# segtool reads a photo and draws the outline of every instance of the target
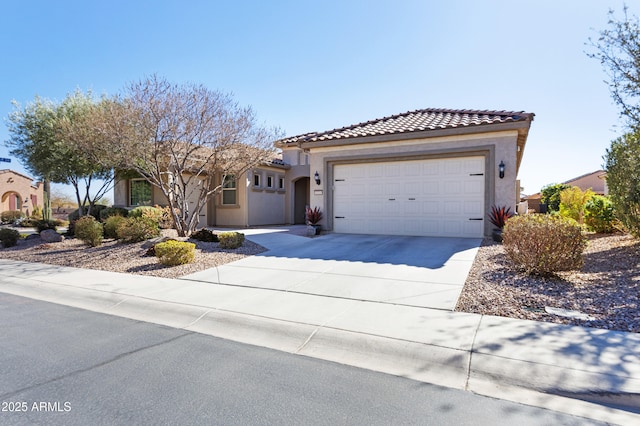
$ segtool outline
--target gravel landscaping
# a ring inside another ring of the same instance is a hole
[[[640,332],[640,242],[629,235],[616,234],[610,235],[591,234],[584,256],[585,264],[581,271],[559,273],[556,277],[536,277],[517,272],[506,257],[502,246],[489,239],[484,240],[472,267],[457,305],[456,311],[586,326],[620,331]],[[234,261],[263,252],[265,248],[248,240],[237,250],[221,250],[216,243],[196,242],[197,253],[194,263],[173,267],[160,265],[154,256],[147,256],[142,243],[124,244],[108,239],[99,247],[93,248],[74,238],[58,243],[42,243],[38,237],[30,240],[20,240],[17,246],[0,250],[0,258],[101,270],[174,278]],[[166,236],[175,236],[175,230],[164,230]]]
[[[584,254],[584,267],[579,271],[565,272],[546,278],[526,275],[515,270],[506,256],[502,245],[486,239],[480,248],[456,307],[457,311],[584,326],[640,333],[640,242],[629,235],[616,234],[612,235],[590,234],[588,238],[589,242]]]
[[[169,278],[176,278],[206,269],[239,260],[244,257],[264,252],[265,248],[246,239],[240,248],[232,250],[220,249],[217,243],[202,242],[193,240],[188,240],[196,244],[196,256],[194,262],[188,264],[170,267],[160,264],[155,256],[148,256],[143,243],[122,244],[115,240],[105,240],[100,247],[89,247],[80,240],[72,238],[56,243],[44,243],[38,238],[29,240],[20,240],[16,246],[0,250],[0,258],[12,259],[30,262],[35,262],[74,267],[153,276]],[[177,233],[173,230],[162,230],[163,236],[176,237]]]

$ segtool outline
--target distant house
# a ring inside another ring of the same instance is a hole
[[[303,224],[305,220],[305,206],[318,207],[323,213],[322,227],[329,232],[429,236],[482,237],[491,233],[492,227],[486,217],[492,205],[515,207],[519,199],[519,183],[517,176],[534,113],[476,110],[424,109],[399,114],[324,132],[313,132],[285,138],[274,143],[282,152],[282,160],[262,165],[237,178],[231,186],[224,188],[200,213],[200,226],[250,226],[272,224]],[[166,204],[160,191],[142,180],[130,179],[116,183],[114,204],[129,207],[145,204]]]
[[[36,206],[42,208],[43,196],[43,182],[34,183],[34,179],[9,169],[4,169],[0,171],[0,213],[4,211],[21,211],[27,215],[31,214]]]
[[[577,186],[583,191],[590,189],[597,195],[608,195],[608,189],[606,181],[606,171],[602,170],[596,170],[598,171],[591,172],[561,183],[573,186]],[[527,196],[526,200],[528,203],[528,208],[540,213],[541,195],[540,191],[538,193]]]

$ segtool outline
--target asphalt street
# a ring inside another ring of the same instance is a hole
[[[432,425],[585,425],[602,423],[536,408],[334,363],[229,341],[184,330],[122,318],[0,293],[0,425],[46,424],[50,425],[187,424],[370,425],[409,424]]]

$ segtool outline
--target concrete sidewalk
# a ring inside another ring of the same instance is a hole
[[[119,316],[171,326],[242,342],[337,362],[528,404],[617,424],[629,424],[640,420],[637,409],[640,390],[640,335],[636,334],[453,312],[448,310],[375,301],[179,279],[168,279],[29,263],[0,259],[0,292],[37,299]],[[567,395],[588,400],[609,399],[604,402],[627,408],[622,410],[549,394]]]

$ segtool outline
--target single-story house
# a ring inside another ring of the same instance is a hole
[[[591,172],[561,183],[568,185],[578,187],[583,191],[590,189],[597,195],[608,195],[608,189],[606,181],[606,171],[602,170],[596,170],[598,171]],[[539,191],[538,193],[526,196],[525,199],[528,204],[528,208],[536,212],[540,212],[540,207],[542,194]]]
[[[519,184],[517,176],[534,113],[521,112],[469,110],[424,109],[391,116],[324,132],[316,132],[285,138],[275,142],[282,152],[282,159],[258,167],[235,180],[233,187],[225,188],[201,213],[201,226],[252,226],[272,224],[302,224],[305,220],[305,207],[319,207],[323,214],[322,227],[329,232],[429,236],[479,237],[491,234],[492,226],[486,218],[492,205],[515,207],[519,197]],[[129,207],[145,204],[164,204],[161,193],[143,181],[129,179],[116,183],[115,204]]]
[[[0,213],[4,211],[22,211],[26,215],[30,215],[35,207],[42,208],[43,196],[43,182],[34,183],[34,179],[9,169],[2,169],[0,172]]]

